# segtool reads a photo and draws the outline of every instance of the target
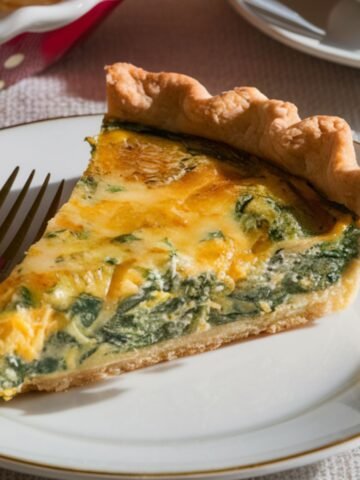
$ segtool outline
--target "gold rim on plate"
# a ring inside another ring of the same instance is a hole
[[[80,469],[72,467],[64,467],[25,460],[15,457],[0,454],[0,462],[5,462],[5,469],[7,464],[12,463],[21,466],[34,467],[38,470],[43,470],[49,472],[56,472],[82,474],[90,476],[109,478],[121,478],[145,479],[175,479],[181,477],[187,478],[191,477],[202,478],[222,474],[233,474],[240,473],[247,470],[254,470],[286,462],[329,450],[329,456],[333,448],[340,446],[344,446],[351,442],[360,441],[360,433],[341,440],[331,442],[321,447],[305,450],[301,452],[271,460],[262,462],[242,465],[238,466],[207,470],[199,470],[180,472],[145,473],[127,472],[107,472],[94,470]]]

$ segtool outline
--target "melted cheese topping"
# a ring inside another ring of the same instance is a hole
[[[88,294],[104,300],[106,312],[112,312],[119,301],[139,292],[144,282],[144,272],[164,270],[173,251],[177,271],[184,277],[194,276],[209,271],[214,273],[219,280],[230,286],[243,279],[262,261],[267,260],[278,248],[302,249],[321,240],[330,240],[339,236],[351,221],[351,216],[334,209],[301,180],[285,176],[255,159],[248,159],[244,165],[219,160],[210,155],[189,152],[182,142],[118,129],[104,132],[98,137],[92,160],[84,176],[77,185],[70,199],[50,222],[43,238],[30,249],[24,261],[0,287],[0,355],[15,354],[27,361],[37,358],[50,334],[67,326],[71,320],[64,313],[80,294]],[[295,232],[288,238],[272,241],[258,214],[259,209],[272,221],[277,222],[278,208],[265,198],[276,199],[284,212],[295,211],[299,222],[311,234],[303,236]],[[19,298],[19,287],[31,291],[33,306],[27,309]],[[256,221],[256,227],[240,227],[236,209],[249,212],[246,221]],[[239,198],[247,199],[256,194],[257,200],[246,206],[236,206]],[[81,332],[71,325],[69,330],[80,342],[85,342]],[[198,329],[205,330],[209,326],[201,319]],[[68,365],[75,364],[69,352]]]

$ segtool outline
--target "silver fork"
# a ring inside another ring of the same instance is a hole
[[[0,250],[0,281],[4,279],[18,261],[19,262],[24,254],[20,249],[43,200],[50,181],[50,173],[48,173],[36,196],[28,208],[21,224],[20,224],[12,238],[5,247]],[[35,170],[32,170],[10,209],[0,224],[0,246],[20,210],[26,204],[26,198],[35,174]],[[62,194],[65,181],[63,179],[57,187],[39,227],[31,239],[31,243],[38,240],[43,233],[49,220],[56,212],[58,208]],[[20,170],[18,165],[12,172],[0,190],[0,218],[2,218],[2,208],[11,191],[11,188]]]

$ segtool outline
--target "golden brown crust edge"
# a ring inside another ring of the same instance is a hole
[[[124,121],[135,122],[177,132],[187,133],[225,142],[230,145],[270,160],[291,173],[305,178],[330,199],[346,206],[360,216],[360,170],[357,165],[350,127],[342,118],[329,116],[314,116],[301,120],[297,112],[297,107],[290,103],[277,100],[270,100],[255,88],[249,87],[240,87],[213,97],[199,82],[188,76],[172,73],[151,73],[127,63],[118,63],[107,67],[108,116]]]
[[[287,307],[266,315],[245,321],[241,320],[211,329],[205,332],[186,336],[171,340],[135,351],[123,354],[121,359],[111,362],[105,366],[88,368],[80,371],[34,378],[22,387],[22,392],[34,390],[45,391],[63,391],[75,386],[82,386],[114,375],[157,364],[161,362],[216,349],[227,344],[264,334],[271,334],[302,326],[317,318],[341,309],[348,305],[356,292],[360,274],[359,267],[359,262],[355,261],[339,283],[322,292],[315,292],[299,298],[297,309],[293,310]]]

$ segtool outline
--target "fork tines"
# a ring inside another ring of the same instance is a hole
[[[15,219],[22,210],[26,212],[19,226],[5,248],[0,249],[0,280],[4,279],[16,262],[20,261],[24,253],[21,248],[26,236],[29,232],[40,206],[43,200],[50,181],[50,173],[47,174],[41,187],[28,209],[26,199],[35,174],[35,170],[31,171],[22,188],[17,195],[15,200],[10,209],[2,221],[2,208],[11,191],[11,189],[19,172],[19,165],[12,172],[0,190],[0,243],[4,240],[11,226],[15,224]],[[48,221],[56,212],[59,205],[64,185],[64,180],[62,180],[57,187],[54,194],[49,202],[49,206],[35,234],[31,239],[27,239],[27,244],[40,238],[46,227]]]

